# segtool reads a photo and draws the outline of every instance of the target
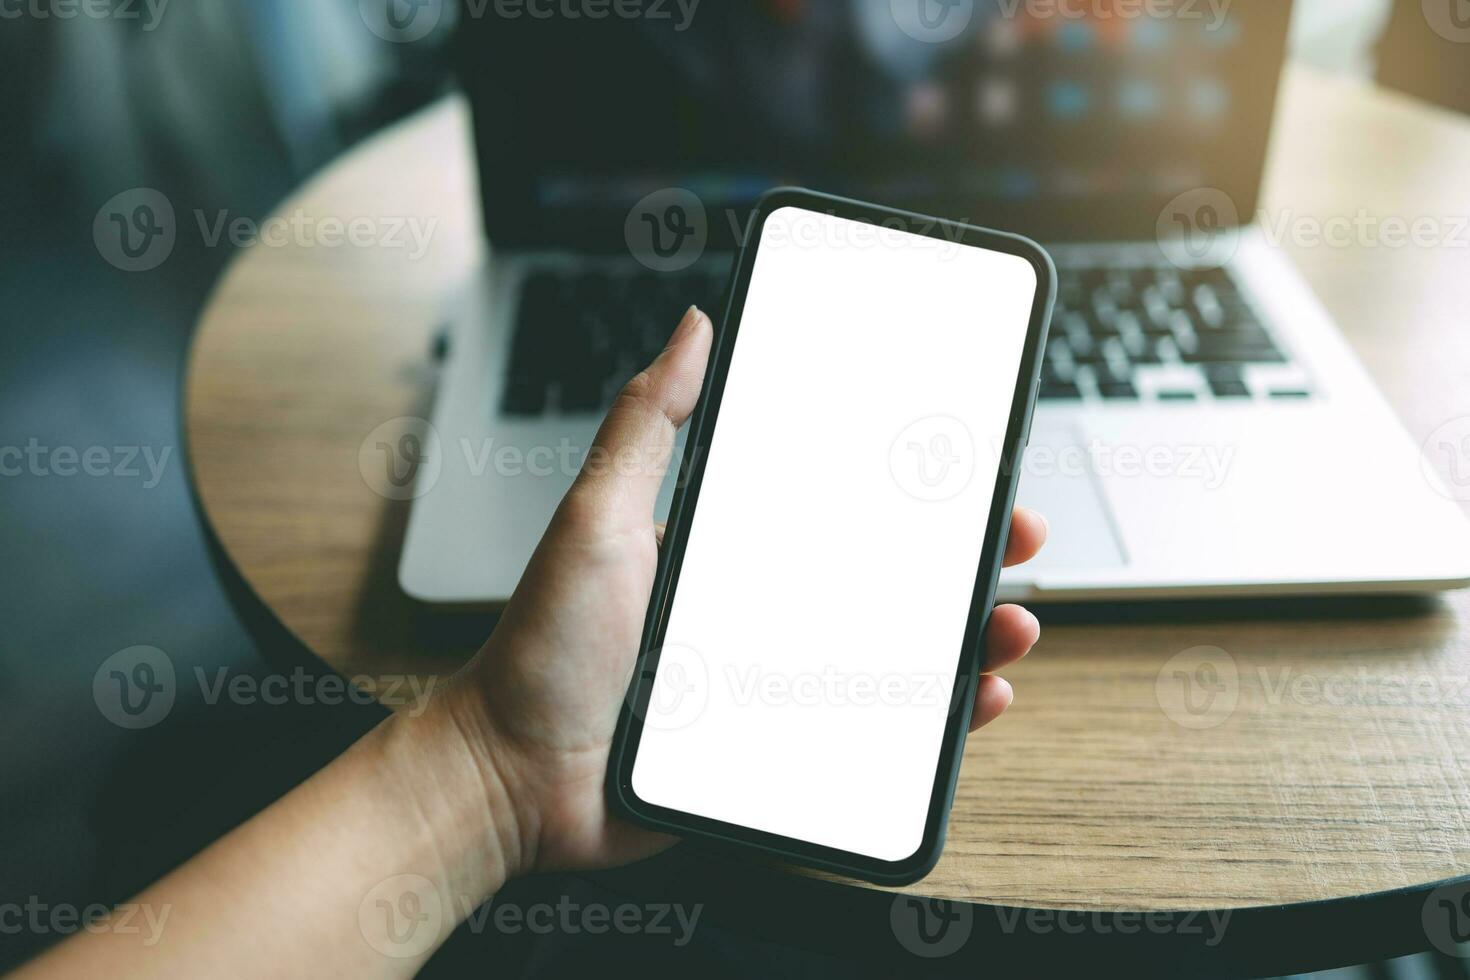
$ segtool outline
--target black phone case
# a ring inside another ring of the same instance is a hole
[[[691,420],[685,453],[685,468],[672,505],[638,657],[611,748],[607,778],[608,801],[616,813],[641,826],[691,839],[755,849],[777,859],[852,876],[883,885],[903,885],[922,879],[940,859],[981,666],[985,660],[984,637],[1000,572],[1020,469],[1038,389],[1041,357],[1056,292],[1055,268],[1046,252],[1031,239],[796,188],[779,188],[764,195],[756,205],[725,296],[723,318],[719,320],[706,383]],[[923,842],[914,854],[900,861],[886,861],[653,805],[638,798],[631,788],[631,776],[674,586],[677,581],[703,474],[704,464],[722,397],[754,262],[767,216],[786,205],[911,231],[1026,258],[1035,269],[1038,283],[1013,401],[954,689],[960,709],[950,713],[933,786]]]

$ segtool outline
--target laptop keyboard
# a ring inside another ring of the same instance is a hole
[[[1060,268],[1058,298],[1044,360],[1039,398],[1048,402],[1191,402],[1203,400],[1306,399],[1313,394],[1225,268],[1182,270],[1166,266]],[[661,351],[676,322],[691,303],[717,310],[729,268],[722,262],[710,262],[679,273],[658,274],[617,265],[536,268],[523,281],[503,413],[520,416],[601,412],[629,378]]]
[[[600,412],[609,405],[620,388],[662,351],[683,313],[694,303],[709,312],[716,309],[728,275],[726,263],[702,263],[680,273],[632,272],[623,267],[564,268],[544,267],[529,273],[522,286],[503,409],[504,414],[525,416]]]

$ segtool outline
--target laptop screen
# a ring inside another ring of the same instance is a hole
[[[1281,0],[515,0],[462,0],[455,58],[473,110],[487,233],[497,246],[622,250],[628,212],[649,195],[676,187],[693,193],[706,209],[711,248],[734,246],[751,202],[772,185],[795,184],[1027,234],[1046,241],[1152,239],[1164,205],[1178,194],[1206,186],[1225,192],[1244,219],[1255,210],[1290,10]]]

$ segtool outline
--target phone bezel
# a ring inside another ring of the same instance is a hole
[[[610,751],[606,793],[614,810],[635,823],[673,835],[753,848],[787,861],[890,885],[912,883],[927,874],[939,860],[984,654],[984,637],[994,600],[1019,474],[1019,457],[1025,446],[1038,389],[1041,358],[1056,290],[1056,273],[1050,258],[1038,244],[1024,237],[796,188],[780,188],[763,195],[752,214],[745,243],[738,256],[717,329],[706,383],[691,419],[682,478],[674,496],[638,656]],[[915,233],[1022,257],[1035,269],[1037,286],[1015,388],[988,524],[955,679],[958,709],[950,712],[935,774],[923,840],[911,856],[892,862],[652,804],[639,798],[632,788],[632,773],[672,599],[674,595],[757,254],[767,219],[777,210],[790,206],[879,225],[896,221]]]

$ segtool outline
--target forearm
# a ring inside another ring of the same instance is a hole
[[[467,748],[449,708],[453,696],[436,698],[422,716],[390,718],[313,778],[144,892],[134,902],[147,912],[148,929],[99,929],[71,940],[19,971],[20,978],[89,976],[191,978],[211,976],[312,977],[339,975],[367,978],[413,976],[458,922],[516,871],[523,843],[513,810],[495,776]]]

